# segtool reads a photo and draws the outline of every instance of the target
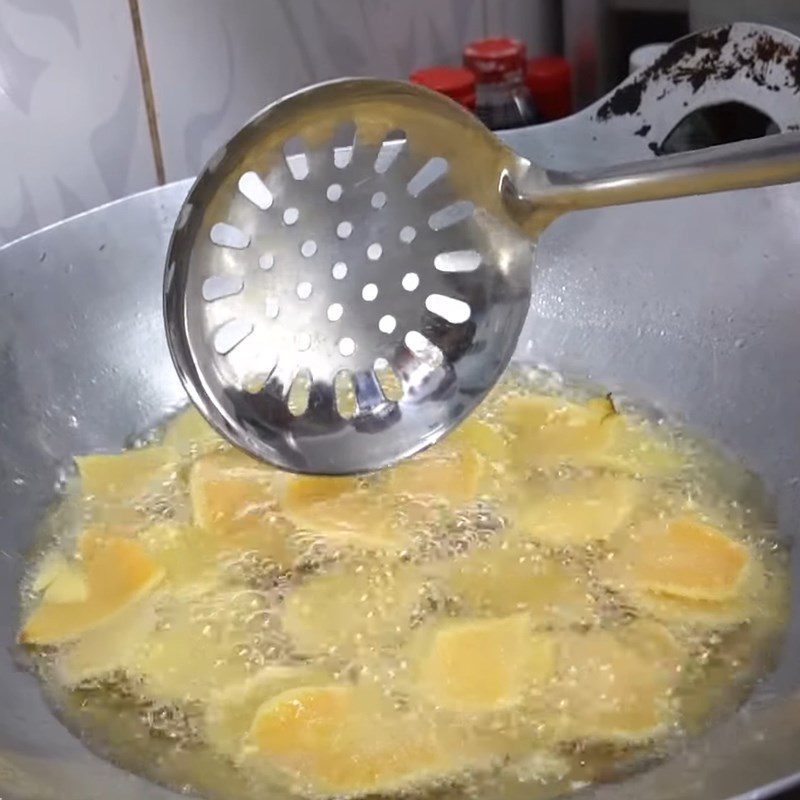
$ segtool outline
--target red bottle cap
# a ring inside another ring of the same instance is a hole
[[[476,83],[475,76],[469,70],[457,67],[440,66],[421,69],[416,71],[410,75],[410,81],[445,95],[473,111],[476,105],[475,88]]]
[[[526,52],[525,45],[520,41],[509,38],[492,38],[472,42],[465,47],[463,57],[464,65],[474,73],[479,83],[495,83],[505,81],[510,74],[524,71],[525,65],[525,58]]]
[[[555,120],[569,115],[572,111],[571,69],[569,64],[564,58],[553,56],[532,59],[528,62],[526,74],[528,87],[537,109],[544,120]]]

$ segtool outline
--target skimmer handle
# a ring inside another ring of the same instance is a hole
[[[512,212],[525,227],[541,228],[553,219],[569,211],[788,183],[800,180],[800,133],[786,133],[728,144],[580,173],[546,171],[533,167],[519,182],[511,204]]]

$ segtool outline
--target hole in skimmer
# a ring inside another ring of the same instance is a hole
[[[402,288],[410,292],[415,290],[418,288],[420,281],[418,274],[413,272],[409,272],[404,275],[401,282]]]
[[[362,289],[362,299],[367,302],[372,302],[377,298],[378,294],[378,286],[373,283],[367,283]]]
[[[394,316],[387,314],[380,318],[377,326],[382,333],[389,334],[393,333],[396,328],[397,322]]]
[[[333,138],[333,158],[335,166],[340,169],[346,168],[352,161],[354,149],[356,145],[356,126],[354,122],[350,121],[339,126],[335,132]]]
[[[304,140],[299,137],[293,137],[284,144],[283,151],[287,166],[295,180],[303,180],[309,175],[309,163]]]
[[[213,340],[213,344],[217,353],[221,355],[227,355],[251,334],[254,328],[253,324],[241,319],[235,318],[221,325],[214,335]]]
[[[398,128],[387,133],[381,145],[374,164],[374,169],[376,173],[383,174],[387,171],[399,155],[405,144],[406,133]]]
[[[238,183],[238,187],[241,194],[258,208],[262,210],[266,210],[270,208],[273,202],[273,196],[271,192],[256,173],[252,171],[248,171],[241,176]]]
[[[414,330],[410,330],[404,338],[404,342],[410,351],[421,361],[434,368],[440,366],[443,362],[444,358],[441,350],[422,334]]]
[[[417,232],[415,228],[407,225],[402,228],[399,233],[399,238],[401,242],[408,244],[412,242],[416,237]]]
[[[237,249],[244,249],[248,247],[250,243],[250,236],[237,227],[228,223],[222,222],[218,222],[211,227],[210,234],[210,239],[215,245]]]
[[[244,288],[244,282],[242,278],[234,276],[220,275],[208,277],[203,283],[202,290],[203,299],[208,302],[238,294]]]
[[[411,179],[407,185],[407,192],[413,197],[418,197],[422,192],[445,174],[448,169],[448,162],[444,158],[436,156],[430,159]]]
[[[306,412],[308,405],[310,392],[311,378],[310,373],[306,370],[301,370],[296,375],[291,384],[287,400],[287,406],[294,417],[300,416]]]
[[[435,268],[443,272],[455,273],[456,272],[472,272],[480,266],[482,259],[480,254],[474,250],[460,250],[456,251],[443,252],[435,256],[434,261]]]
[[[428,296],[425,301],[426,308],[432,313],[437,315],[449,322],[453,324],[459,324],[468,320],[471,315],[471,311],[470,307],[465,301],[439,294],[433,293]]]
[[[400,378],[385,358],[379,358],[374,362],[373,369],[376,379],[386,399],[395,402],[399,401],[403,396],[402,382]]]
[[[279,316],[280,307],[277,298],[271,297],[267,297],[265,301],[265,315],[270,319],[275,319]]]
[[[429,218],[428,222],[431,229],[436,231],[444,229],[468,218],[474,213],[475,208],[474,204],[469,201],[458,201],[433,213]]]
[[[357,408],[354,381],[352,373],[347,370],[341,370],[336,375],[334,379],[334,395],[336,407],[339,415],[346,419],[350,419],[355,415]]]

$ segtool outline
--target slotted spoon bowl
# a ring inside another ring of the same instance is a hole
[[[307,88],[264,109],[212,158],[190,192],[177,221],[167,259],[164,296],[168,342],[179,375],[195,404],[217,430],[250,454],[296,473],[343,474],[379,469],[431,445],[466,417],[499,379],[511,357],[530,304],[535,240],[552,219],[571,210],[788,182],[800,179],[800,134],[784,134],[582,175],[544,171],[514,153],[469,113],[440,95],[402,82],[350,78]]]

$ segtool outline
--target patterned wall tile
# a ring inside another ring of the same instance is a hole
[[[154,185],[155,174],[127,0],[0,0],[0,122],[3,132],[3,146],[0,152],[0,243],[105,202]]]
[[[483,0],[293,0],[140,0],[143,28],[151,72],[168,181],[197,173],[211,153],[263,105],[307,84],[341,75],[371,75],[403,78],[416,67],[459,60],[463,42],[483,34]]]

